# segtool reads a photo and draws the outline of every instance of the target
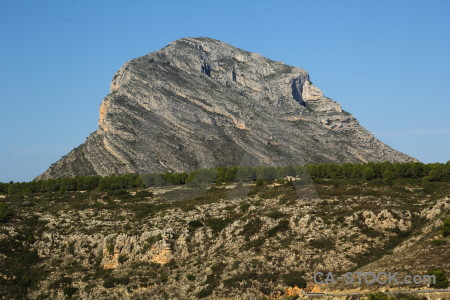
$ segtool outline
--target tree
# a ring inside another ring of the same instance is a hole
[[[385,183],[389,183],[392,182],[395,178],[395,173],[390,170],[385,170],[383,173],[382,178],[383,176],[383,180]]]
[[[374,171],[372,167],[370,166],[366,166],[363,171],[362,174],[363,179],[367,180],[371,180],[373,179],[375,174],[374,175]]]
[[[424,179],[428,180],[429,181],[436,181],[440,180],[443,176],[443,168],[440,167],[442,166],[433,166],[428,175]]]

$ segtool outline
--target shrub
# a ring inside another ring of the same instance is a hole
[[[128,277],[123,277],[119,278],[113,277],[112,276],[104,279],[104,281],[103,286],[106,288],[111,288],[117,285],[128,285],[130,281]]]
[[[141,190],[137,192],[136,192],[135,196],[140,197],[152,197],[154,194],[152,192],[145,190]]]
[[[68,248],[69,254],[70,252],[73,256],[75,253],[75,241],[73,241],[68,244]]]
[[[445,240],[437,239],[433,240],[430,243],[431,245],[436,246],[440,246],[445,244],[446,242]]]
[[[163,235],[159,234],[158,235],[150,237],[147,238],[146,241],[149,245],[153,245],[156,242],[160,240],[162,240],[162,236]]]
[[[312,240],[309,242],[312,247],[323,250],[330,250],[334,248],[334,241],[330,239],[324,238],[318,238],[320,239],[316,239]]]
[[[0,223],[5,223],[9,221],[13,215],[13,211],[4,203],[0,203]]]
[[[195,281],[196,277],[195,275],[189,274],[186,276],[187,280],[191,281]]]
[[[268,229],[267,236],[271,237],[276,235],[279,232],[284,232],[288,230],[289,230],[289,221],[287,220],[281,220],[278,225],[277,225],[269,230]]]
[[[262,237],[261,237],[254,240],[249,241],[248,243],[243,246],[243,249],[246,250],[252,249],[256,251],[256,252],[260,252],[261,251],[260,247],[265,243],[265,239]]]
[[[243,229],[241,233],[242,234],[247,237],[250,237],[258,233],[260,230],[263,224],[263,223],[260,218],[256,217],[256,218],[250,220],[247,224],[243,226]]]
[[[292,271],[283,275],[282,276],[283,281],[285,285],[292,287],[296,286],[300,288],[305,288],[306,286],[306,282],[304,278],[303,279],[304,273],[305,272],[297,271]]]
[[[258,274],[255,272],[246,272],[248,273],[243,273],[237,274],[232,277],[227,279],[223,282],[225,287],[229,288],[232,287],[239,287],[239,283],[244,281],[253,280],[257,278]]]
[[[277,210],[274,210],[270,212],[266,215],[269,217],[273,219],[277,219],[282,218],[286,216],[285,214]]]
[[[106,248],[109,254],[112,255],[114,254],[114,241],[112,240],[108,240],[106,243]]]
[[[189,227],[194,228],[198,228],[203,226],[203,223],[199,220],[194,220],[192,221],[191,221],[188,223]]]
[[[122,264],[126,262],[128,259],[126,256],[122,255],[120,255],[118,259],[118,262]]]
[[[232,220],[228,218],[214,218],[207,220],[205,223],[211,228],[213,233],[218,233],[222,231],[226,226],[232,222]]]
[[[247,212],[251,205],[251,204],[247,202],[244,202],[240,204],[240,208],[242,211],[243,212]]]
[[[424,297],[418,297],[411,295],[398,295],[394,298],[397,300],[426,300],[426,298]]]
[[[257,178],[255,182],[256,186],[258,186],[259,187],[264,185],[264,180],[260,178],[258,178],[258,180]]]
[[[78,290],[79,289],[72,286],[70,286],[65,288],[64,289],[64,294],[69,297],[70,297],[75,294]]]
[[[369,300],[388,300],[388,296],[382,293],[375,293],[373,294],[369,294],[368,297]]]
[[[196,296],[198,297],[196,298],[204,298],[211,295],[213,292],[215,288],[216,287],[214,287],[210,285],[207,286],[207,287],[203,289],[199,292],[198,292]]]
[[[446,237],[450,235],[450,217],[446,217],[448,218],[444,219],[443,223],[444,223],[441,228],[441,233],[443,237]]]
[[[431,284],[432,287],[444,289],[448,287],[449,283],[445,275],[445,274],[444,270],[437,268],[438,269],[429,270],[428,273],[430,275],[434,275],[436,280],[435,284]]]

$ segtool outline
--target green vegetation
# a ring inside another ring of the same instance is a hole
[[[190,221],[188,224],[190,228],[195,229],[203,226],[203,222],[202,222],[199,220],[193,220],[194,221]]]
[[[26,182],[18,182],[0,183],[0,194],[22,194],[51,192],[84,191],[109,191],[168,185],[177,185],[188,184],[194,186],[205,184],[231,182],[254,181],[257,186],[262,186],[268,181],[289,176],[296,176],[302,178],[309,175],[314,179],[324,179],[351,178],[369,180],[380,179],[387,183],[402,178],[421,178],[426,182],[440,181],[450,177],[450,161],[444,164],[440,163],[425,164],[417,162],[409,163],[393,163],[389,162],[360,164],[330,164],[299,166],[271,167],[260,166],[256,167],[222,167],[198,170],[188,173],[172,173],[168,172],[161,174],[145,174],[139,175],[135,174],[113,175],[105,177],[95,176],[85,176]],[[142,191],[140,196],[151,197],[150,193]]]
[[[261,252],[261,248],[260,247],[265,243],[266,239],[262,237],[255,239],[250,241],[246,244],[243,246],[243,250],[249,250],[251,249],[255,251],[256,252]]]
[[[205,224],[211,228],[213,233],[216,234],[222,231],[226,226],[232,222],[233,221],[229,218],[213,218],[206,220]]]
[[[323,250],[329,250],[334,249],[335,245],[335,243],[332,239],[324,238],[318,238],[320,239],[316,239],[312,240],[309,242],[312,247]]]
[[[266,215],[271,218],[276,219],[282,218],[286,216],[285,214],[277,210],[274,210],[270,212]]]
[[[195,281],[196,277],[195,275],[191,274],[187,274],[186,276],[187,280],[191,281]]]
[[[13,211],[4,203],[0,203],[0,223],[5,223],[9,221],[9,220],[13,215]]]
[[[109,254],[112,255],[114,254],[114,240],[108,240],[106,243],[106,248]]]
[[[79,289],[72,286],[70,286],[65,288],[64,289],[64,294],[69,297],[73,296],[78,290]]]
[[[263,283],[257,288],[268,296],[273,281],[286,286],[304,286],[304,275],[299,272],[284,273],[299,266],[286,265],[279,251],[289,249],[299,255],[299,245],[326,252],[341,244],[342,238],[331,235],[299,236],[296,229],[301,223],[322,222],[324,227],[352,228],[348,238],[350,242],[368,240],[369,248],[347,257],[357,268],[390,253],[395,246],[416,233],[419,227],[430,221],[420,217],[417,213],[429,208],[449,192],[450,182],[446,164],[403,164],[382,163],[366,165],[330,165],[299,167],[241,167],[208,169],[191,173],[148,175],[147,182],[144,176],[130,175],[101,177],[81,177],[41,182],[0,184],[0,192],[9,195],[0,197],[0,227],[6,233],[11,226],[18,231],[17,241],[10,238],[0,241],[0,257],[6,257],[0,264],[4,278],[0,278],[0,298],[25,297],[46,275],[33,245],[35,241],[51,239],[39,234],[45,225],[36,217],[27,218],[34,213],[47,220],[57,219],[49,225],[70,236],[78,231],[89,234],[102,232],[139,235],[144,221],[151,227],[167,209],[169,214],[178,215],[178,210],[184,211],[177,221],[178,225],[190,229],[186,239],[190,255],[202,249],[209,251],[214,244],[214,238],[197,239],[210,229],[213,234],[237,240],[236,246],[248,257],[259,257],[252,261],[245,260],[231,268],[233,272],[222,273],[224,266],[214,266],[218,260],[205,262],[202,257],[195,257],[188,263],[196,266],[186,275],[183,270],[183,262],[174,260],[162,266],[138,262],[131,256],[119,255],[120,270],[132,270],[129,274],[106,270],[94,272],[100,265],[98,257],[84,254],[89,246],[95,249],[99,246],[68,238],[61,248],[66,256],[59,262],[55,259],[50,262],[63,269],[66,276],[50,284],[50,294],[41,293],[40,297],[48,298],[56,294],[75,297],[98,285],[108,288],[123,285],[127,288],[148,287],[176,280],[188,280],[191,293],[199,298],[210,297],[220,287],[242,290],[254,286],[256,281]],[[449,241],[443,237],[450,235],[450,218],[439,215],[444,224],[425,237],[422,245],[429,243],[426,248],[443,254]],[[411,220],[412,226],[404,230],[373,227],[363,212],[367,210],[379,215],[381,219],[392,218],[392,223],[404,219]],[[443,270],[433,270],[438,280],[436,287],[449,285]],[[183,184],[187,187],[154,188],[155,195],[145,187],[150,183],[154,185]],[[231,196],[238,187],[248,189],[251,196],[237,199]],[[156,235],[145,239],[143,251],[149,250],[162,236]],[[316,201],[296,201],[304,195],[311,195],[311,189],[323,199]],[[214,267],[214,272],[205,278],[198,268],[202,264]],[[109,254],[114,254],[114,240],[109,238],[105,246]],[[230,255],[229,248],[217,247],[217,257]],[[81,259],[87,259],[95,269],[80,265]],[[102,222],[83,223],[87,215]],[[83,274],[80,280],[90,284],[86,287],[78,285],[79,273]],[[198,206],[219,203],[213,210]],[[299,180],[292,180],[283,176],[298,176]],[[242,184],[242,180],[253,180],[253,184]],[[302,208],[310,218],[302,219]],[[318,266],[315,258],[311,263],[311,268]],[[443,265],[434,262],[426,268]],[[376,245],[370,246],[375,238],[380,242]],[[433,166],[442,170],[432,172]],[[288,206],[295,202],[295,210]],[[231,181],[239,183],[224,186]],[[309,173],[314,181],[305,177]]]
[[[300,288],[305,288],[306,286],[306,282],[304,278],[304,272],[298,271],[292,271],[290,272],[282,275],[282,278],[285,285],[292,287],[296,286]]]
[[[260,282],[273,282],[277,281],[278,277],[278,275],[277,274],[267,273],[258,273],[253,271],[249,271],[251,272],[240,273],[233,276],[223,281],[224,286],[228,288],[234,287],[235,288],[241,288],[244,283],[252,280],[256,280]]]
[[[25,299],[29,290],[35,288],[41,280],[45,278],[47,273],[43,268],[38,265],[41,260],[36,250],[34,250],[30,247],[37,237],[44,229],[45,223],[41,221],[35,216],[31,216],[26,218],[21,216],[15,229],[19,232],[17,236],[3,239],[0,240],[0,256],[3,256],[0,260],[0,268],[2,275],[0,278],[0,299]]]
[[[131,282],[130,281],[128,277],[117,277],[109,276],[104,279],[104,281],[103,286],[106,288],[111,288],[117,285],[127,285]]]
[[[403,295],[397,295],[393,298],[391,299],[400,300],[425,300],[428,298],[424,297],[420,297],[411,295],[405,295],[401,294]]]
[[[446,237],[450,235],[450,217],[448,217],[444,219],[443,224],[441,227],[441,233],[443,237]]]
[[[289,230],[289,221],[287,220],[280,220],[278,224],[274,227],[270,229],[267,231],[267,235],[268,237],[272,237],[276,235],[279,232],[284,232],[288,230]]]
[[[368,300],[388,300],[388,296],[383,293],[372,293],[374,294],[369,294],[368,296]]]
[[[436,246],[440,246],[446,244],[446,241],[445,240],[437,239],[436,240],[432,240],[430,243],[431,245]]]
[[[256,217],[256,218],[251,219],[248,223],[244,225],[241,234],[244,235],[245,237],[249,237],[253,236],[259,232],[263,224],[263,223],[260,218]]]
[[[437,268],[438,269],[429,270],[428,273],[430,275],[434,275],[436,279],[436,280],[435,284],[431,284],[432,287],[440,289],[444,289],[448,287],[449,283],[448,279],[446,278],[445,273],[443,269]]]

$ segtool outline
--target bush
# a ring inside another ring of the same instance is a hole
[[[259,187],[264,185],[264,180],[260,178],[258,178],[258,180],[257,178],[255,182],[256,186],[258,186]]]
[[[305,272],[297,271],[292,271],[283,275],[282,276],[283,281],[285,285],[292,287],[296,286],[300,288],[305,288],[306,286],[306,282],[304,278],[303,279],[304,273]]]
[[[270,212],[266,215],[269,217],[273,219],[277,219],[282,218],[286,216],[285,214],[277,210],[274,210]]]
[[[112,255],[114,254],[114,241],[112,240],[108,240],[106,243],[106,248],[109,254]]]
[[[118,262],[121,264],[125,263],[128,259],[126,256],[122,255],[120,255],[118,259]]]
[[[446,242],[445,240],[437,239],[436,240],[432,240],[430,243],[431,245],[436,246],[440,246],[445,244]]]
[[[226,226],[232,222],[232,220],[228,218],[214,218],[207,220],[205,223],[211,228],[213,233],[218,233],[222,231]]]
[[[310,241],[310,245],[315,248],[323,250],[330,250],[334,248],[334,241],[330,239],[324,238],[318,238],[320,239],[315,239]]]
[[[434,275],[436,279],[436,280],[435,284],[431,284],[432,287],[440,289],[444,289],[448,287],[449,283],[445,275],[445,274],[444,270],[438,268],[438,269],[429,270],[428,273],[430,275]]]
[[[261,251],[260,247],[265,243],[265,238],[261,237],[254,240],[249,241],[248,243],[243,246],[243,249],[246,250],[252,249],[257,252],[259,252]]]
[[[136,192],[135,196],[140,197],[152,197],[154,194],[152,192],[145,190],[141,190],[137,192]]]
[[[5,223],[9,221],[13,215],[13,211],[4,203],[0,203],[0,223]]]
[[[186,276],[187,280],[191,281],[195,281],[196,277],[195,275],[189,274]]]
[[[284,232],[288,230],[289,230],[289,221],[287,220],[281,220],[278,225],[277,225],[269,230],[268,229],[267,236],[271,237],[276,235],[279,232]]]
[[[198,292],[196,296],[198,297],[196,298],[204,298],[211,295],[213,292],[215,288],[215,287],[208,285],[207,287],[203,289],[199,292]]]
[[[258,233],[260,230],[263,224],[263,223],[260,218],[256,217],[257,218],[252,219],[245,225],[243,227],[241,234],[242,234],[247,237],[250,237]]]
[[[117,285],[128,285],[130,281],[128,277],[123,277],[119,278],[113,277],[112,276],[104,279],[104,281],[103,286],[106,288],[111,288]]]
[[[388,300],[388,296],[382,293],[375,293],[373,294],[369,294],[368,296],[368,300]]]
[[[203,223],[199,220],[194,220],[192,221],[191,221],[188,223],[189,227],[194,228],[198,228],[203,226]]]
[[[450,235],[450,217],[446,217],[448,218],[444,219],[443,223],[444,223],[441,228],[441,233],[443,237],[446,237]]]
[[[73,296],[78,290],[79,289],[72,286],[70,286],[65,288],[64,289],[64,294],[69,297]]]

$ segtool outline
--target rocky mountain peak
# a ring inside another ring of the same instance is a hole
[[[388,147],[359,125],[358,121],[335,101],[325,96],[319,88],[314,86],[305,70],[265,58],[259,54],[245,51],[218,40],[200,37],[179,39],[159,50],[127,62],[115,73],[110,88],[110,94],[103,99],[100,107],[99,128],[86,141],[48,169],[39,179],[79,175],[107,175],[116,173],[177,172],[215,166],[242,165],[280,165],[334,162],[407,161],[415,160]]]

